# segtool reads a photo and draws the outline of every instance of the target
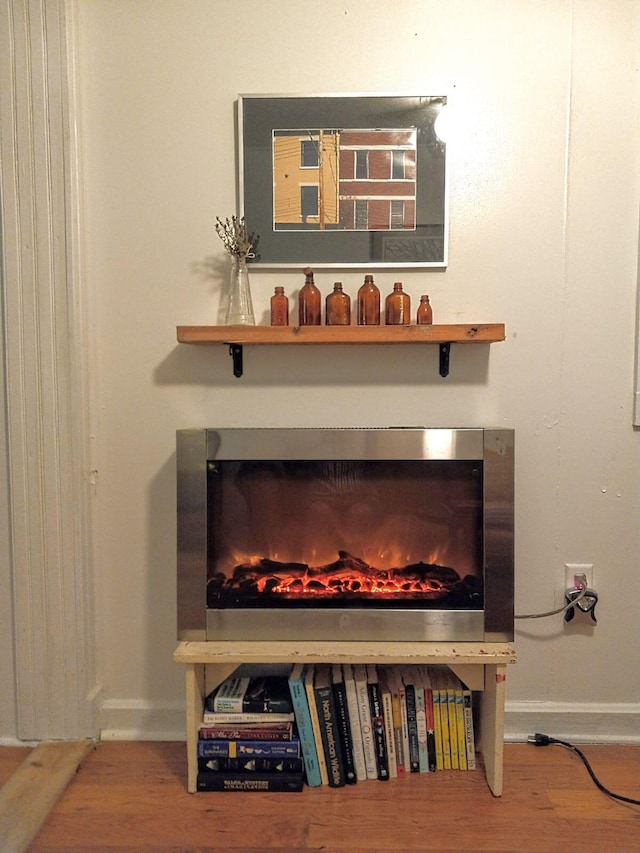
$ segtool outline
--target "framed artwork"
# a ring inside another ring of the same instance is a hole
[[[251,266],[272,267],[406,268],[447,267],[447,222],[446,144],[438,137],[436,121],[447,101],[446,95],[243,95],[238,98],[238,165],[240,216],[244,216],[249,230],[259,235],[259,256]]]

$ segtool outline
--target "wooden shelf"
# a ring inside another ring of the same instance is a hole
[[[504,714],[506,666],[516,660],[515,650],[509,643],[361,642],[263,642],[197,641],[180,643],[173,654],[174,661],[185,667],[188,786],[190,792],[196,792],[198,730],[202,717],[204,699],[212,689],[223,681],[240,663],[318,663],[322,662],[390,664],[447,664],[473,691],[478,691],[480,724],[478,747],[483,754],[487,784],[497,798],[502,795],[503,773]]]
[[[296,662],[309,663],[319,663],[330,661],[337,663],[367,663],[386,664],[391,663],[412,664],[416,663],[459,664],[512,663],[516,661],[516,653],[510,643],[460,642],[456,643],[385,641],[371,642],[349,641],[298,641],[293,650],[292,643],[285,641],[185,641],[178,645],[173,656],[175,662],[184,664],[201,663],[282,663],[294,658]]]
[[[259,326],[177,326],[177,339],[179,343],[205,345],[229,345],[234,367],[234,375],[239,378],[242,374],[242,348],[246,345],[285,345],[420,344],[440,345],[440,376],[448,376],[449,367],[450,345],[454,343],[493,343],[505,340],[505,324],[441,324],[436,325],[386,326],[291,326],[281,327]]]
[[[505,337],[505,324],[448,324],[444,325],[380,326],[291,326],[281,327],[259,326],[177,326],[177,339],[179,343],[198,344],[280,345],[329,344],[390,344],[487,343],[503,341]]]

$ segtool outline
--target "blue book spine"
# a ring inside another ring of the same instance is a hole
[[[276,757],[283,758],[300,757],[300,742],[298,738],[293,738],[289,741],[252,741],[213,739],[198,739],[198,757],[203,758],[221,757],[226,758],[237,758],[250,756],[257,758]]]
[[[309,709],[304,679],[305,666],[301,665],[295,665],[289,678],[289,686],[303,757],[307,784],[311,787],[321,786],[321,777],[316,746]]]

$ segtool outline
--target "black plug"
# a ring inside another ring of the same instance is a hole
[[[528,742],[536,746],[546,746],[554,742],[552,738],[545,734],[536,733],[533,735],[529,735],[527,739]]]

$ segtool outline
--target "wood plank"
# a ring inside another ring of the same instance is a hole
[[[506,665],[488,665],[485,669],[485,687],[480,704],[480,727],[478,738],[477,749],[483,754],[487,783],[495,797],[501,797],[503,790],[503,768],[505,697]]]
[[[28,848],[86,756],[94,749],[95,745],[90,739],[72,742],[42,743],[34,749],[0,790],[0,850],[4,853],[20,853]]]
[[[28,746],[0,746],[0,787],[2,787],[28,756],[31,752],[32,748]]]
[[[197,743],[199,726],[202,720],[203,704],[205,693],[205,677],[204,666],[199,664],[185,665],[186,711],[186,725],[187,759],[188,772],[187,787],[190,792],[196,792],[197,772]]]
[[[395,326],[289,326],[285,327],[251,326],[177,326],[177,342],[189,344],[297,344],[390,344],[489,343],[505,341],[505,324],[482,324],[454,324]]]
[[[319,663],[329,661],[337,663],[425,663],[464,664],[511,663],[516,661],[516,652],[509,643],[443,643],[425,642],[419,643],[395,641],[374,643],[366,642],[309,642],[236,642],[223,642],[183,642],[178,645],[173,656],[174,661],[187,664],[200,663],[244,662],[249,663],[273,663],[292,662]]]

